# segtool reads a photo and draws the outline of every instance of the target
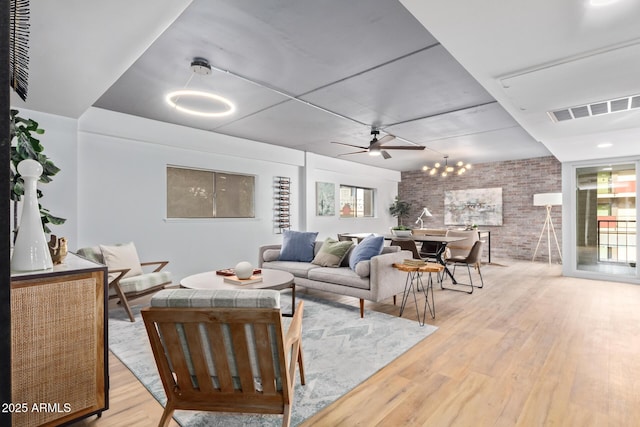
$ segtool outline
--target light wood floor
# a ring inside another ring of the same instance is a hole
[[[482,268],[486,286],[470,295],[449,291],[435,290],[436,319],[427,321],[439,327],[437,331],[346,395],[305,422],[305,426],[639,426],[640,416],[640,286],[560,277],[560,266],[521,261],[503,260],[498,262],[506,266],[487,265]],[[112,354],[110,360],[111,377],[110,408],[100,419],[94,417],[75,425],[82,426],[154,426],[163,410],[158,403]],[[389,302],[382,304],[367,303],[365,308],[397,315],[398,309]],[[357,306],[356,300],[322,294],[326,297]],[[409,305],[404,316],[416,319],[415,307]]]

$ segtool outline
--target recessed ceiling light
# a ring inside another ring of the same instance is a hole
[[[612,146],[614,144],[610,143],[601,143],[596,146],[599,148],[607,148]]]
[[[223,117],[235,113],[235,105],[230,101],[222,96],[207,92],[191,90],[179,90],[167,94],[165,98],[168,104],[177,110],[189,114],[206,117]],[[218,109],[212,110],[202,110],[177,104],[179,100],[199,100],[212,101],[216,104],[222,104],[223,110]]]

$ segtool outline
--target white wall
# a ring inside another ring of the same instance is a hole
[[[103,111],[92,111],[90,115],[81,117],[79,136],[79,228],[81,232],[80,246],[135,241],[141,260],[168,260],[176,280],[193,273],[232,266],[243,259],[256,264],[258,245],[279,242],[281,236],[273,234],[273,177],[277,175],[297,176],[303,157],[293,149],[279,153],[278,159],[290,164],[247,158],[263,147],[253,147],[256,143],[211,133]],[[166,220],[166,165],[175,165],[256,175],[256,219],[216,219]],[[216,145],[221,151],[236,152],[236,156],[216,153]],[[298,202],[294,200],[292,213],[296,219]],[[201,145],[198,150],[173,146],[168,144],[189,147]],[[117,136],[104,134],[113,128]],[[293,188],[297,192],[297,184],[294,179]],[[122,137],[128,133],[136,137]],[[171,135],[172,141],[167,141],[167,135]]]
[[[48,156],[61,171],[53,177],[51,182],[46,184],[38,183],[38,187],[44,195],[39,201],[52,215],[68,219],[63,225],[50,225],[51,232],[60,237],[66,237],[70,243],[74,243],[78,240],[77,217],[77,192],[76,188],[77,180],[77,120],[48,114],[26,109],[19,109],[19,116],[37,121],[40,128],[44,129],[45,133],[41,135],[35,135],[40,141],[44,148],[43,153]]]
[[[401,178],[400,172],[368,166],[343,160],[307,153],[306,158],[305,176],[306,198],[306,230],[319,232],[318,239],[323,240],[327,237],[337,238],[336,233],[350,232],[355,233],[369,232],[374,233],[383,233],[388,232],[389,228],[396,225],[397,220],[389,214],[388,208],[395,198]],[[371,218],[339,218],[339,188],[341,184],[369,188],[374,188],[375,216]],[[326,182],[335,184],[336,211],[334,216],[316,216],[316,182]]]
[[[281,236],[273,232],[273,177],[282,175],[292,177],[292,229],[319,231],[319,239],[345,231],[385,232],[395,222],[386,209],[396,195],[400,173],[305,153],[300,151],[168,124],[92,108],[79,121],[78,144],[78,226],[80,238],[74,248],[98,244],[134,241],[143,260],[168,259],[176,281],[189,274],[232,266],[243,259],[256,264],[258,245],[281,242]],[[256,175],[256,219],[166,220],[166,164]],[[377,188],[377,218],[357,220],[315,217],[315,181],[331,182]]]

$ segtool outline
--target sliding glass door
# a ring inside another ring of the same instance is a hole
[[[575,169],[576,192],[575,197],[575,219],[576,269],[580,271],[613,274],[617,276],[637,277],[637,225],[636,190],[637,176],[636,163],[622,163],[597,166],[579,167]]]

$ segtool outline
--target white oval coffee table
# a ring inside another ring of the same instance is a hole
[[[180,286],[184,288],[195,289],[208,289],[212,290],[227,289],[237,290],[248,289],[271,289],[276,290],[291,289],[292,299],[292,309],[291,314],[287,314],[283,313],[283,316],[291,317],[295,311],[295,286],[294,277],[291,273],[283,271],[271,269],[261,269],[262,281],[249,284],[237,285],[224,281],[225,276],[216,274],[216,271],[210,271],[196,274],[183,278],[180,282]]]

